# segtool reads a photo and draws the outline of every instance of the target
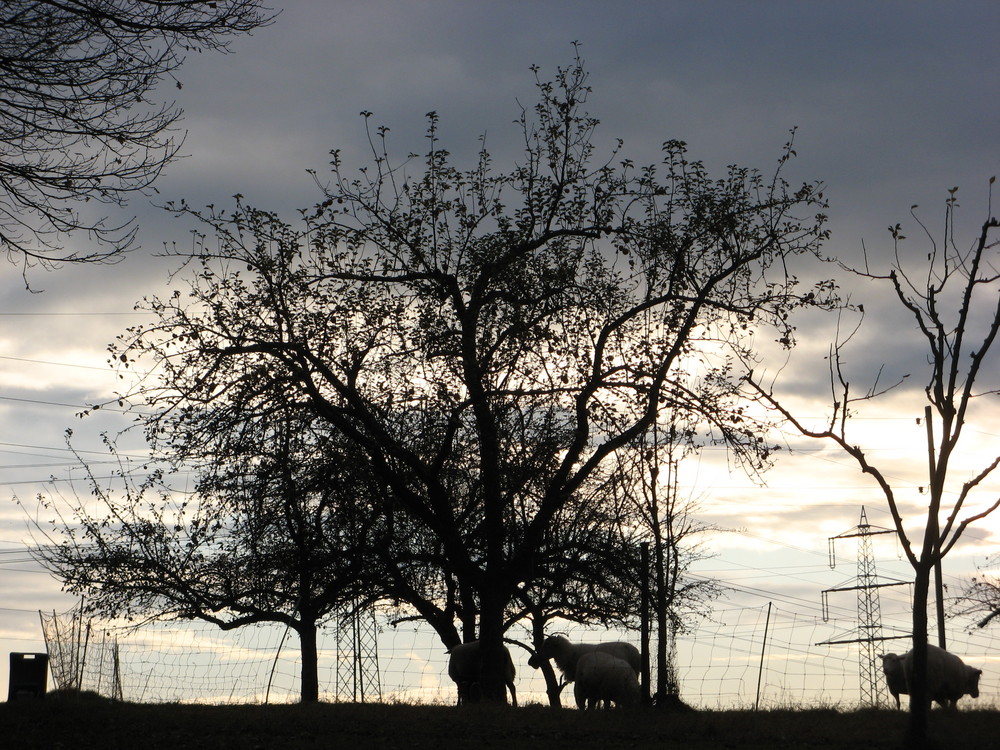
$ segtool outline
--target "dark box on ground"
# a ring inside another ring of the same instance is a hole
[[[43,698],[46,691],[47,683],[48,655],[45,653],[26,653],[10,652],[10,660],[8,701],[30,698]]]

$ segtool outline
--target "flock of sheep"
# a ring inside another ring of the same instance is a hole
[[[624,642],[614,642],[591,644],[574,644],[564,637],[556,635],[546,639],[541,647],[529,660],[529,665],[537,669],[544,660],[551,658],[560,669],[565,683],[574,682],[574,696],[579,709],[616,706],[626,708],[638,706],[642,699],[638,679],[641,657],[635,646]],[[477,640],[450,649],[448,674],[456,684],[459,704],[478,701],[481,678],[480,644]],[[515,668],[507,648],[505,680],[513,706],[517,705],[515,683]]]
[[[642,701],[639,683],[640,655],[635,646],[624,642],[574,644],[562,636],[556,635],[548,638],[527,663],[534,668],[540,667],[543,661],[551,658],[562,672],[564,683],[574,682],[575,705],[581,710],[615,706],[625,708],[637,707]],[[928,696],[945,708],[954,708],[960,698],[967,694],[974,698],[979,696],[979,679],[983,671],[967,665],[957,656],[928,643]],[[475,702],[481,697],[480,690],[482,662],[479,641],[474,641],[449,649],[449,676],[456,684],[459,704]],[[903,655],[885,654],[882,658],[886,683],[899,708],[901,694],[908,694],[913,658],[912,651]],[[512,704],[516,707],[515,668],[509,652],[505,647],[507,659],[505,680]]]

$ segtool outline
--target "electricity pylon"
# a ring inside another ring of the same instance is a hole
[[[335,690],[337,701],[352,701],[356,703],[381,702],[381,687],[377,643],[378,628],[374,611],[370,609],[359,608],[356,604],[346,610],[338,622],[336,631],[337,641],[337,676]]]
[[[875,645],[883,641],[907,636],[883,636],[880,609],[879,589],[886,587],[904,585],[902,581],[898,582],[878,583],[871,538],[876,535],[894,533],[894,530],[874,527],[868,523],[866,512],[862,507],[859,524],[851,530],[828,539],[828,549],[831,569],[836,567],[835,542],[839,539],[858,538],[858,548],[856,584],[828,589],[822,592],[823,614],[824,620],[829,619],[828,596],[830,592],[857,591],[858,633],[856,638],[826,641],[816,645],[826,645],[856,643],[860,645],[859,660],[861,703],[875,707],[883,707],[889,705]]]

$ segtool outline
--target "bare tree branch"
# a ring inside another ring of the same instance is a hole
[[[135,228],[130,221],[92,215],[88,202],[121,208],[130,195],[145,194],[164,168],[177,156],[183,140],[177,127],[182,111],[173,102],[155,103],[150,95],[166,79],[181,84],[175,75],[188,53],[204,49],[225,52],[231,39],[269,24],[274,16],[257,0],[221,0],[217,2],[136,0],[7,0],[0,9],[0,251],[22,265],[114,260],[134,242]],[[87,237],[96,244],[93,250],[66,250],[68,235]]]

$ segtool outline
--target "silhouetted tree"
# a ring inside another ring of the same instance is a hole
[[[230,389],[234,370],[283,384],[286,394],[356,444],[370,475],[390,493],[391,504],[433,539],[467,620],[473,606],[484,660],[484,696],[504,700],[502,636],[512,601],[540,575],[538,552],[577,493],[621,451],[649,429],[663,407],[702,418],[742,461],[760,462],[768,451],[735,400],[738,356],[752,345],[749,326],[776,326],[778,338],[793,345],[788,313],[798,305],[829,302],[830,286],[801,292],[782,260],[816,252],[825,236],[822,194],[814,184],[791,189],[781,177],[734,166],[717,181],[674,140],[664,144],[662,163],[639,169],[616,153],[595,162],[595,119],[584,111],[590,91],[580,58],[549,82],[536,78],[539,102],[519,116],[524,155],[509,172],[496,172],[485,149],[469,171],[455,169],[439,141],[437,115],[429,114],[428,151],[421,165],[392,163],[385,127],[370,132],[374,163],[350,178],[335,150],[323,201],[303,214],[300,228],[238,202],[232,213],[176,208],[203,221],[212,240],[195,245],[187,292],[149,303],[159,321],[133,330],[111,351],[115,360],[147,359],[168,376],[169,388],[137,387],[145,406],[160,414],[215,400]]]
[[[665,416],[666,425],[655,425],[648,436],[631,451],[619,453],[619,460],[627,467],[623,474],[629,480],[625,492],[632,502],[632,517],[641,537],[650,541],[649,587],[656,637],[655,663],[657,680],[652,700],[658,707],[677,707],[680,702],[680,688],[676,665],[676,637],[693,617],[703,616],[708,603],[719,596],[719,583],[709,578],[691,576],[690,566],[707,556],[698,539],[713,528],[694,519],[697,503],[680,495],[679,473],[683,458],[697,449],[691,442],[695,435],[694,426],[683,428],[675,422],[669,422],[669,411]]]
[[[0,251],[21,262],[94,261],[111,257],[130,246],[136,229],[131,224],[79,211],[87,201],[121,206],[130,194],[146,190],[177,153],[176,125],[182,111],[172,103],[154,104],[150,94],[165,78],[180,83],[174,75],[190,51],[225,50],[230,39],[270,23],[272,18],[258,0],[174,0],[6,0],[0,8],[0,203]],[[94,251],[65,250],[65,235],[75,233],[98,241]]]
[[[506,620],[507,627],[527,618],[531,636],[530,652],[536,652],[550,634],[553,624],[558,628],[568,622],[609,627],[636,628],[640,617],[641,558],[640,543],[626,495],[622,491],[623,481],[613,472],[602,471],[596,473],[557,513],[535,554],[533,576],[518,588]],[[559,681],[549,659],[539,663],[546,682],[546,690],[551,706],[559,707],[564,684]]]
[[[894,241],[894,261],[886,274],[868,269],[851,269],[860,277],[888,284],[899,304],[912,316],[915,334],[923,339],[927,346],[925,392],[929,450],[928,501],[923,530],[915,541],[907,531],[891,477],[870,461],[868,453],[847,435],[848,421],[858,403],[868,401],[895,387],[875,386],[856,396],[843,370],[844,343],[838,341],[831,347],[830,360],[833,403],[825,427],[813,428],[786,408],[759,374],[748,379],[763,401],[776,409],[803,435],[832,441],[854,459],[861,470],[873,478],[884,495],[904,554],[915,573],[913,596],[913,669],[911,695],[910,747],[927,743],[929,701],[927,682],[928,599],[932,572],[959,540],[968,527],[1000,507],[1000,500],[987,499],[977,506],[970,501],[974,492],[1000,465],[1000,455],[985,460],[980,470],[960,483],[948,484],[953,460],[971,446],[959,442],[977,416],[974,404],[999,392],[996,343],[1000,325],[1000,276],[996,251],[999,243],[991,237],[998,225],[996,218],[987,218],[971,246],[963,248],[956,243],[954,222],[957,205],[954,188],[946,204],[944,232],[940,244],[911,209],[911,213],[930,244],[925,264],[913,259],[920,256],[911,252],[904,256],[904,235],[900,223],[889,228]],[[936,414],[936,428],[929,420]]]
[[[992,623],[1000,614],[1000,582],[995,574],[985,572],[981,569],[979,574],[966,583],[959,594],[952,603],[952,609],[958,614],[966,616],[972,615],[978,618],[977,627],[982,628]],[[991,557],[990,562],[995,565],[996,557]]]
[[[371,575],[378,510],[358,488],[365,486],[340,438],[312,422],[307,412],[283,409],[272,402],[263,418],[260,411],[204,444],[186,443],[181,431],[159,439],[160,455],[168,465],[197,473],[193,493],[169,486],[170,472],[156,471],[137,484],[142,469],[121,463],[122,490],[106,487],[91,477],[92,497],[67,504],[64,498],[39,499],[58,514],[48,544],[38,546],[35,556],[71,592],[85,597],[90,610],[109,618],[201,619],[226,630],[263,622],[283,623],[297,633],[302,651],[301,701],[318,701],[317,625],[351,608],[370,587],[363,582]],[[183,421],[187,426],[198,419],[190,412]],[[164,442],[173,450],[162,452]]]

